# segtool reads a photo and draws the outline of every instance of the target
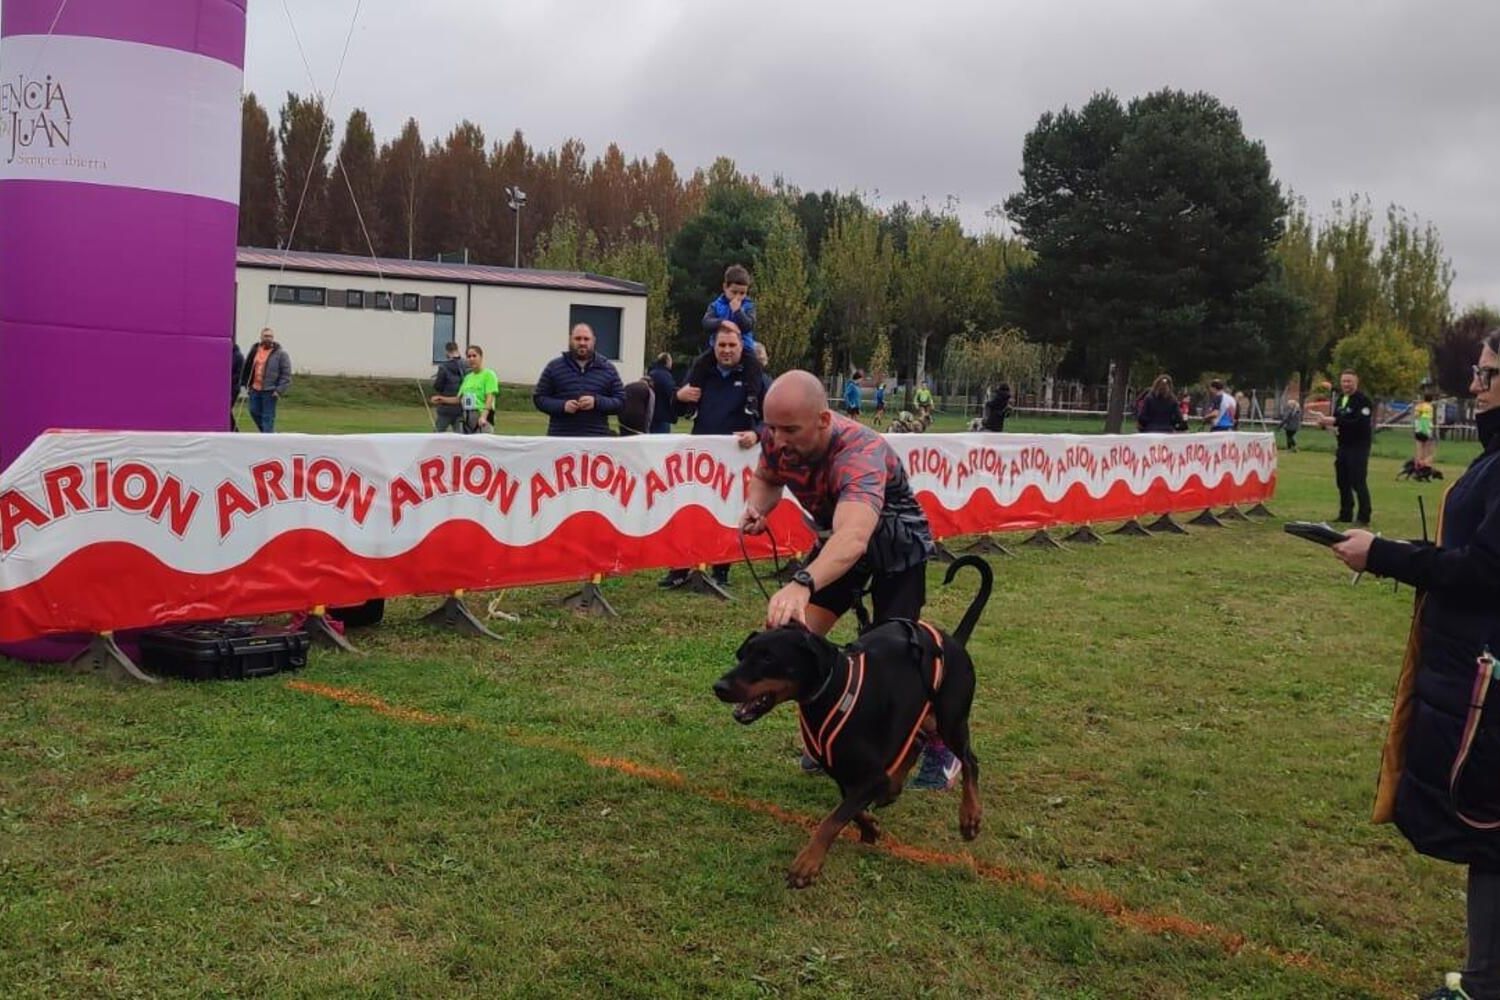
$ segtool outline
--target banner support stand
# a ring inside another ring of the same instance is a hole
[[[491,630],[478,619],[462,600],[464,591],[459,589],[452,592],[437,609],[423,616],[423,622],[436,627],[452,629],[467,635],[482,636],[503,641],[503,637]]]
[[[983,556],[991,555],[1013,557],[1017,554],[1014,551],[998,541],[992,535],[982,535],[963,550],[965,554],[971,554]]]
[[[1065,536],[1061,541],[1079,544],[1087,544],[1092,545],[1104,543],[1104,539],[1092,528],[1091,524],[1087,523],[1078,527],[1071,533]]]
[[[1234,521],[1247,522],[1252,520],[1234,504],[1229,505],[1216,516],[1221,520],[1226,521],[1232,520]]]
[[[1170,513],[1164,513],[1155,521],[1145,526],[1146,530],[1153,533],[1180,534],[1185,535],[1190,533],[1184,527],[1173,519]]]
[[[719,585],[707,572],[707,564],[699,564],[696,568],[692,569],[684,581],[677,589],[684,590],[692,593],[716,597],[723,601],[730,602],[735,600],[732,594]]]
[[[1269,518],[1274,518],[1276,515],[1262,502],[1258,502],[1246,512],[1250,517]]]
[[[1189,524],[1201,527],[1216,527],[1220,528],[1227,527],[1224,522],[1215,516],[1211,508],[1205,508],[1202,513],[1187,522]]]
[[[68,662],[68,669],[80,673],[96,673],[102,671],[112,680],[157,684],[161,683],[161,679],[145,672],[132,661],[116,643],[113,632],[105,631],[95,635],[88,647]]]
[[[1109,533],[1113,535],[1119,535],[1141,537],[1149,537],[1151,533],[1148,529],[1140,524],[1139,520],[1132,518],[1123,523],[1118,527]]]
[[[1045,528],[1040,528],[1020,544],[1029,547],[1046,548],[1060,550],[1066,550],[1063,545],[1049,534]]]
[[[940,541],[934,540],[934,560],[941,563],[951,563],[957,560],[956,555]]]
[[[326,642],[344,652],[357,655],[358,651],[327,617],[325,605],[316,605],[305,618],[303,625],[309,632],[312,640]]]
[[[565,608],[580,613],[600,617],[619,617],[618,613],[606,599],[599,586],[602,579],[602,574],[595,574],[591,579],[583,584],[580,590],[564,598],[562,603]]]

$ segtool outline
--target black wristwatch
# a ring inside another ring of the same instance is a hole
[[[792,575],[792,582],[805,586],[811,594],[816,591],[816,585],[810,573],[805,569],[800,569]]]

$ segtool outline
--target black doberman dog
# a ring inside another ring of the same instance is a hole
[[[716,682],[713,689],[719,700],[736,705],[732,716],[743,725],[753,723],[784,701],[796,701],[804,741],[808,750],[839,785],[844,800],[819,826],[788,871],[788,884],[797,889],[811,884],[820,873],[827,851],[846,825],[855,822],[865,843],[874,843],[880,832],[868,808],[888,805],[898,797],[921,750],[918,734],[935,730],[962,763],[962,795],[958,825],[965,840],[978,836],[983,815],[978,793],[978,761],[970,742],[969,719],[976,683],[974,667],[965,647],[993,589],[993,573],[985,560],[965,555],[950,565],[944,580],[946,586],[965,565],[979,571],[980,589],[951,636],[928,624],[896,620],[878,623],[843,648],[797,625],[753,633],[737,651],[737,665]]]

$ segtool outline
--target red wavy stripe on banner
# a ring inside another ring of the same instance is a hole
[[[918,494],[937,538],[988,532],[1029,530],[1064,525],[1075,525],[1192,510],[1210,506],[1258,502],[1273,497],[1276,477],[1264,482],[1251,475],[1241,484],[1226,478],[1209,488],[1197,476],[1189,476],[1182,486],[1174,490],[1158,479],[1143,493],[1132,492],[1127,482],[1117,482],[1101,497],[1093,498],[1082,484],[1074,484],[1056,501],[1048,500],[1039,487],[1027,486],[1015,499],[1003,507],[987,489],[975,492],[966,505],[954,512],[941,507],[930,492]]]
[[[523,546],[501,544],[474,521],[456,520],[441,524],[409,551],[385,559],[358,555],[321,530],[301,529],[279,534],[242,565],[202,575],[171,568],[147,551],[129,543],[95,543],[71,554],[40,579],[6,594],[0,604],[0,643],[62,632],[93,632],[290,611],[315,606],[356,604],[372,597],[448,593],[452,591],[566,582],[651,568],[733,561],[741,558],[737,533],[724,529],[703,507],[680,509],[659,531],[644,537],[621,536],[603,515],[587,511],[569,517],[546,539]],[[1252,478],[1240,485],[1226,479],[1210,489],[1194,477],[1176,491],[1159,484],[1138,495],[1120,482],[1101,498],[1092,498],[1080,483],[1056,501],[1048,501],[1037,488],[1029,488],[1005,508],[984,490],[958,511],[947,511],[929,493],[921,496],[937,537],[1098,521],[1268,498],[1274,490],[1274,477],[1268,483]],[[790,506],[778,509],[773,524],[783,557],[809,548],[813,537]],[[766,539],[752,539],[750,553],[759,558],[771,552]]]
[[[59,632],[95,632],[291,611],[323,604],[334,606],[358,603],[373,597],[448,593],[452,591],[577,581],[598,574],[614,575],[645,568],[732,561],[741,558],[737,532],[725,530],[702,506],[679,510],[658,532],[638,538],[620,535],[602,514],[586,511],[569,517],[547,539],[520,547],[500,543],[475,521],[457,520],[442,523],[409,551],[381,559],[351,553],[340,541],[320,530],[296,529],[276,536],[242,565],[205,574],[174,569],[138,545],[116,542],[94,543],[70,554],[41,579],[6,593],[0,603],[0,642],[13,642]],[[813,537],[789,508],[778,512],[772,523],[783,558],[809,547]],[[768,540],[747,539],[752,557],[770,556]]]

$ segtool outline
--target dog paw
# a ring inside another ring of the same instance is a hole
[[[786,876],[787,884],[790,888],[799,889],[811,886],[816,880],[821,872],[822,862],[822,857],[812,858],[804,851],[795,859]]]
[[[856,817],[854,821],[859,829],[860,841],[865,844],[873,844],[877,842],[881,834],[878,822],[874,816],[868,813],[863,813]]]
[[[971,841],[977,838],[981,830],[982,822],[982,812],[977,808],[972,810],[960,809],[960,832],[964,840]]]

